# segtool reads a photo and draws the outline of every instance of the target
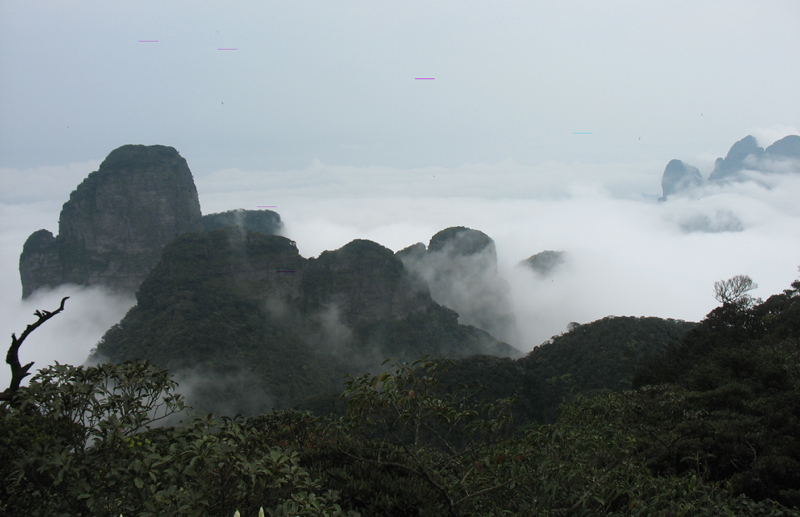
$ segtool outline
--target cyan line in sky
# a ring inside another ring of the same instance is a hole
[[[415,78],[415,80],[435,80],[435,78]]]

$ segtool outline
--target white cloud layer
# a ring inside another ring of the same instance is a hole
[[[720,186],[708,185],[690,195],[672,197],[665,203],[656,202],[662,164],[597,165],[548,163],[532,167],[509,162],[466,165],[451,169],[435,167],[408,170],[382,167],[331,167],[316,161],[304,169],[276,172],[225,170],[195,178],[204,214],[238,208],[255,209],[259,205],[275,205],[286,225],[285,235],[296,241],[302,256],[313,257],[327,249],[336,249],[356,238],[370,239],[396,251],[418,242],[427,243],[432,235],[449,226],[465,226],[485,232],[496,241],[500,273],[509,282],[521,340],[514,344],[526,351],[564,329],[570,321],[584,323],[609,315],[658,316],[697,321],[715,306],[713,282],[740,274],[750,275],[760,288],[753,294],[765,298],[784,289],[797,277],[800,260],[800,175],[751,174],[752,181]],[[66,286],[20,303],[18,259],[25,238],[40,227],[56,232],[61,200],[51,200],[53,193],[45,189],[38,200],[33,190],[27,203],[0,203],[0,287],[4,288],[0,310],[0,335],[18,334],[32,321],[35,308],[53,310],[62,296],[70,295],[65,311],[32,335],[22,348],[22,362],[35,360],[37,369],[55,360],[80,364],[105,330],[120,319],[133,301],[106,296],[101,290]],[[546,249],[568,251],[568,262],[552,276],[544,279],[516,266],[518,262]],[[75,166],[43,170],[43,182],[55,181]],[[23,181],[25,176],[11,171],[7,177]],[[7,383],[9,372],[0,371],[0,382]],[[11,185],[20,191],[27,187]]]

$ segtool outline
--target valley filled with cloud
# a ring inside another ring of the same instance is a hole
[[[316,160],[303,169],[277,171],[225,169],[195,177],[203,214],[269,205],[283,217],[285,235],[296,242],[302,257],[313,257],[357,239],[370,239],[397,252],[420,241],[427,245],[432,235],[449,226],[464,226],[484,232],[496,242],[499,275],[508,282],[520,340],[514,346],[525,352],[564,330],[569,322],[585,323],[610,315],[654,316],[697,321],[718,304],[713,297],[713,282],[740,274],[749,274],[760,287],[753,293],[764,298],[782,291],[796,276],[800,258],[800,205],[796,204],[800,175],[748,171],[746,181],[707,185],[659,203],[661,163],[593,164],[547,162],[534,167],[509,161],[492,164],[465,164],[456,168],[432,167],[414,169],[329,166]],[[54,309],[63,296],[70,296],[65,311],[32,335],[23,347],[22,362],[36,361],[35,369],[57,361],[81,365],[104,332],[122,318],[134,299],[110,295],[101,289],[65,285],[20,302],[19,255],[27,235],[41,228],[57,231],[59,208],[84,176],[98,167],[96,160],[78,164],[25,171],[1,169],[2,180],[15,195],[2,199],[0,225],[3,302],[0,331],[21,333],[36,309]],[[518,263],[544,250],[566,251],[566,262],[544,278]],[[468,298],[474,294],[462,288],[460,296]]]

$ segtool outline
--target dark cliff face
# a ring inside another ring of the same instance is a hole
[[[665,170],[662,177],[662,187],[663,195],[661,200],[666,200],[669,195],[684,191],[703,184],[703,179],[697,167],[689,166],[680,160],[675,159],[670,161]]]
[[[20,259],[20,272],[23,289],[23,298],[29,296],[35,288],[42,287],[53,288],[63,283],[63,269],[61,265],[59,252],[56,239],[50,231],[42,229],[35,232],[26,240]]]
[[[504,341],[514,344],[518,342],[517,330],[509,295],[509,284],[498,275],[496,251],[494,241],[482,232],[463,227],[453,227],[441,231],[432,237],[427,250],[421,242],[396,253],[407,268],[428,285],[432,297],[435,301],[456,311],[459,315],[459,322],[477,327]]]
[[[163,248],[182,233],[202,231],[200,207],[197,192],[187,163],[174,148],[162,146],[126,145],[111,152],[97,171],[91,173],[72,193],[62,209],[59,224],[59,235],[45,245],[40,231],[33,234],[26,243],[19,263],[24,298],[40,287],[50,287],[64,283],[107,286],[115,290],[134,292],[159,260]]]

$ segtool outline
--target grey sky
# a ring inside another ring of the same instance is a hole
[[[22,302],[17,259],[27,236],[42,227],[57,233],[59,211],[73,189],[114,149],[128,143],[173,145],[187,160],[196,180],[203,213],[275,204],[302,255],[310,257],[358,238],[372,239],[396,251],[450,226],[468,226],[485,232],[496,241],[501,274],[509,281],[526,351],[572,322],[588,322],[611,314],[699,319],[714,307],[713,281],[748,273],[761,286],[755,294],[764,298],[789,286],[800,263],[800,175],[764,176],[725,188],[712,187],[659,204],[661,174],[669,159],[680,158],[707,175],[734,142],[752,133],[763,148],[800,127],[800,2],[558,2],[551,6],[530,2],[166,2],[0,2],[0,299],[0,337],[22,331],[36,308],[51,310],[68,294],[67,310],[32,336],[23,351],[22,361],[81,363],[105,330],[118,321],[134,301],[68,285]],[[557,276],[543,281],[513,267],[519,261],[546,249],[568,251],[572,261]],[[687,231],[696,227],[714,230],[734,225],[742,231]],[[7,383],[8,369],[0,367],[0,387]]]
[[[549,159],[599,163],[672,159],[679,151],[689,157],[723,148],[758,127],[800,126],[800,3],[795,1],[541,2],[518,1],[330,2],[114,2],[77,0],[69,2],[3,2],[0,6],[0,166],[25,168],[101,159],[112,149],[131,142],[173,145],[190,159],[195,175],[224,167],[275,169],[306,166],[314,157],[327,164],[411,167],[499,161],[510,158],[532,165]],[[435,77],[434,81],[416,81],[414,77]]]

